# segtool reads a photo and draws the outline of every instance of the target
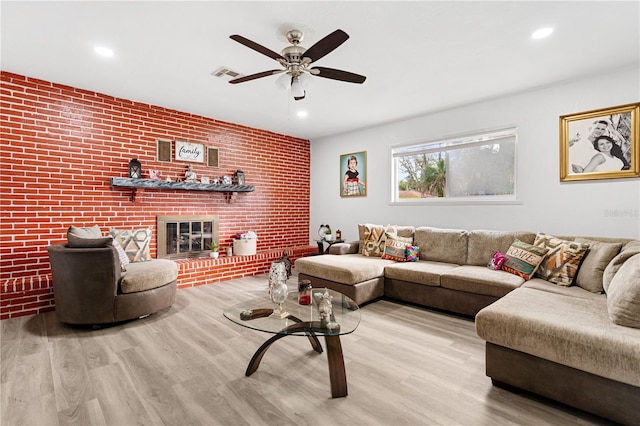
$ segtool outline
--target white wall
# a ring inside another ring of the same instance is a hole
[[[320,224],[329,223],[333,230],[341,229],[346,240],[357,240],[357,224],[363,222],[470,229],[525,230],[561,235],[603,236],[640,238],[640,179],[617,179],[564,182],[559,181],[559,116],[640,101],[640,69],[633,68],[548,87],[381,126],[311,141],[311,237],[315,237]],[[499,128],[509,125],[518,125],[517,197],[522,203],[515,205],[441,205],[401,206],[389,204],[391,187],[390,166],[390,146],[402,143],[425,140],[486,129]],[[339,194],[342,173],[339,168],[339,155],[359,151],[367,151],[367,197],[342,198]]]

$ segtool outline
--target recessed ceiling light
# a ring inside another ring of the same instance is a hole
[[[532,33],[531,38],[536,39],[540,39],[544,38],[548,36],[553,32],[553,28],[549,27],[547,27],[539,29]]]
[[[297,117],[302,118],[306,117],[308,116],[308,112],[306,111],[299,111],[296,113]]]
[[[106,57],[113,57],[114,53],[112,49],[102,46],[97,46],[93,48],[95,52],[96,53],[101,56]]]

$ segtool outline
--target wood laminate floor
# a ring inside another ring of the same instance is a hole
[[[146,318],[96,330],[59,324],[54,312],[1,321],[0,425],[431,425],[572,425],[605,424],[604,420],[536,397],[519,395],[493,386],[484,373],[484,343],[476,334],[472,320],[384,300],[362,307],[362,322],[355,333],[342,337],[349,391],[347,398],[331,399],[326,353],[316,354],[305,337],[287,337],[276,342],[266,354],[257,372],[250,377],[243,375],[252,354],[270,335],[238,326],[222,316],[224,307],[266,292],[267,276],[256,276],[178,291],[176,303],[170,309]]]

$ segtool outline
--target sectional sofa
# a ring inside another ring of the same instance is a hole
[[[383,297],[474,317],[478,335],[486,341],[486,373],[495,385],[513,389],[523,389],[624,424],[640,424],[640,240],[620,238],[551,236],[529,231],[514,232],[364,224],[359,226],[359,241],[332,245],[329,255],[299,258],[294,265],[300,279],[309,279],[315,287],[327,287],[344,293],[361,305]],[[542,257],[541,277],[491,269],[487,265],[496,252],[508,254],[516,241],[549,250]],[[412,262],[390,260],[378,257],[385,254],[385,238],[379,236],[390,234],[419,249],[419,260]],[[581,252],[580,259],[564,264],[558,258]],[[372,254],[371,246],[378,247],[378,254]],[[569,272],[570,278],[555,279]]]

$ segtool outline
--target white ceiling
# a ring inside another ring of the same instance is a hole
[[[97,2],[17,2],[1,1],[1,64],[2,70],[115,96],[299,137],[313,139],[401,119],[610,70],[634,66],[640,63],[640,1],[586,1],[549,2],[459,1],[388,1],[188,2],[113,1]],[[348,41],[313,65],[342,69],[367,76],[366,83],[359,85],[315,77],[304,101],[295,101],[275,85],[277,75],[235,85],[211,76],[211,72],[224,65],[245,75],[280,67],[277,62],[228,38],[237,33],[279,53],[287,45],[285,31],[295,28],[306,32],[302,45],[307,48],[339,27],[351,36]],[[546,25],[556,28],[553,34],[544,40],[530,40],[531,32]],[[92,48],[97,44],[113,48],[115,57],[107,59],[96,56]],[[300,108],[308,111],[308,117],[299,120],[295,114]]]

